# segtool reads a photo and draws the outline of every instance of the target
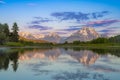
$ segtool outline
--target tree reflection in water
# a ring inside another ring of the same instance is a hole
[[[3,70],[1,69],[6,70],[7,70],[10,64],[8,63],[12,62],[12,66],[14,71],[16,71],[18,67],[18,61],[19,55],[17,50],[11,52],[7,52],[3,50],[0,50],[0,70]]]

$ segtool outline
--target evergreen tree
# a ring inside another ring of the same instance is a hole
[[[9,27],[7,23],[6,23],[2,26],[4,27],[4,31],[2,31],[6,34],[7,38],[9,35],[9,31],[10,33],[9,28]]]
[[[17,23],[14,23],[12,29],[11,38],[12,36],[12,41],[14,42],[18,42],[19,38],[18,32],[19,28],[18,29]]]
[[[116,35],[118,36],[110,37],[109,40],[112,44],[113,43],[120,43],[120,35]]]
[[[4,44],[6,40],[6,36],[4,32],[4,27],[1,23],[0,26],[0,44],[3,45]]]
[[[6,37],[5,33],[1,32],[0,33],[0,45],[3,45],[6,41]]]
[[[95,39],[89,42],[96,44],[99,43],[109,43],[109,40],[106,38],[98,38],[96,39]]]

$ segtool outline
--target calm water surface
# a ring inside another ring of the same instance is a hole
[[[43,49],[35,48],[37,49],[29,48],[31,49],[25,48],[16,48],[18,49],[12,48],[0,48],[0,80],[120,80],[120,49],[86,49],[74,48],[70,49],[66,48],[59,48],[47,49]]]

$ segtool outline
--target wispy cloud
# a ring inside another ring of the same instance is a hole
[[[4,4],[7,3],[2,0],[0,0],[0,4]]]
[[[61,35],[62,34],[66,34],[66,32],[62,32],[58,31],[56,33]]]
[[[32,21],[31,20],[31,24],[38,24],[47,22],[54,21],[48,18],[37,17],[33,17],[36,19]]]
[[[102,11],[100,12],[87,13],[77,12],[56,12],[51,14],[51,16],[52,16],[62,21],[65,20],[75,20],[79,22],[80,21],[88,20],[92,19],[96,19],[101,18],[109,14],[111,12],[107,11]]]
[[[71,31],[80,30],[82,28],[79,26],[70,26],[66,29],[63,29],[63,31]]]
[[[28,6],[36,6],[38,4],[36,3],[27,3]]]
[[[67,35],[73,33],[77,30],[79,30],[84,26],[91,26],[95,28],[96,30],[97,31],[103,34],[104,33],[109,34],[107,33],[114,34],[118,33],[119,27],[116,31],[116,29],[114,29],[114,25],[118,25],[120,21],[120,20],[116,19],[109,19],[109,17],[110,12],[108,11],[101,11],[99,12],[84,13],[80,12],[56,12],[49,15],[50,17],[43,17],[37,16],[32,18],[34,19],[30,22],[30,24],[29,28],[31,29],[35,29],[39,30],[45,34],[52,31],[64,36],[64,35],[69,36]],[[63,21],[61,23],[62,27],[60,28],[55,28],[57,27],[55,26],[60,24],[59,21]],[[48,27],[48,26],[52,26],[53,27]],[[106,19],[107,17],[108,19]],[[54,24],[56,25],[53,25]]]
[[[94,12],[90,14],[93,19],[96,19],[101,18],[109,14],[111,12],[107,11],[102,11],[100,12]]]
[[[86,22],[89,20],[91,20],[95,19],[96,20],[105,16],[109,14],[111,12],[107,11],[102,11],[100,12],[95,12],[89,13],[75,12],[56,12],[51,14],[50,16],[53,18],[53,19],[48,18],[38,17],[40,16],[34,17],[34,20],[30,22],[32,23],[30,24],[39,24],[47,22],[57,21],[55,22],[64,21],[71,20],[70,24],[72,21],[74,24],[74,21],[77,21],[77,23],[83,23],[83,21]],[[53,20],[55,18],[57,19]]]
[[[102,30],[98,31],[101,33],[112,35],[116,35],[120,34],[119,30],[120,28],[118,27],[109,27],[107,28],[106,28]]]
[[[79,12],[78,13],[74,12],[55,12],[57,13],[52,13],[51,16],[55,17],[60,20],[62,21],[65,20],[75,20],[79,21],[84,20],[88,20],[89,19],[88,14],[89,16],[88,12],[87,14]]]
[[[53,28],[51,27],[50,27],[39,25],[31,25],[33,26],[29,26],[29,28],[34,29],[45,30],[49,30]]]
[[[87,26],[99,27],[104,26],[108,26],[114,23],[120,22],[120,20],[113,19],[115,20],[107,20],[97,21],[89,22],[88,21]]]
[[[100,32],[107,33],[112,31],[114,30],[105,29],[103,30],[98,31]]]

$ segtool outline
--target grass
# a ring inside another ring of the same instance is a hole
[[[53,45],[50,43],[38,43],[26,42],[7,42],[3,45],[0,45],[2,47],[46,47],[44,48],[48,47],[52,47]]]
[[[0,46],[14,47],[36,47],[34,46],[41,47],[66,47],[71,48],[69,47],[73,48],[71,47],[77,47],[90,48],[110,48],[113,47],[111,48],[116,47],[120,48],[120,43],[105,43],[99,44],[101,43],[95,44],[86,43],[88,44],[84,43],[80,44],[71,44],[73,43],[67,44],[57,44],[43,43],[36,43],[24,42],[26,43],[18,42],[8,42],[3,45]]]
[[[4,46],[7,46],[18,47],[18,46],[21,47],[25,45],[19,42],[8,42],[4,44],[6,45]]]
[[[80,47],[83,48],[81,47],[86,48],[111,48],[115,47],[120,48],[120,44],[116,43],[110,43],[102,44],[98,43],[100,44],[59,44],[55,46],[62,47],[69,47],[67,48],[74,47]]]

